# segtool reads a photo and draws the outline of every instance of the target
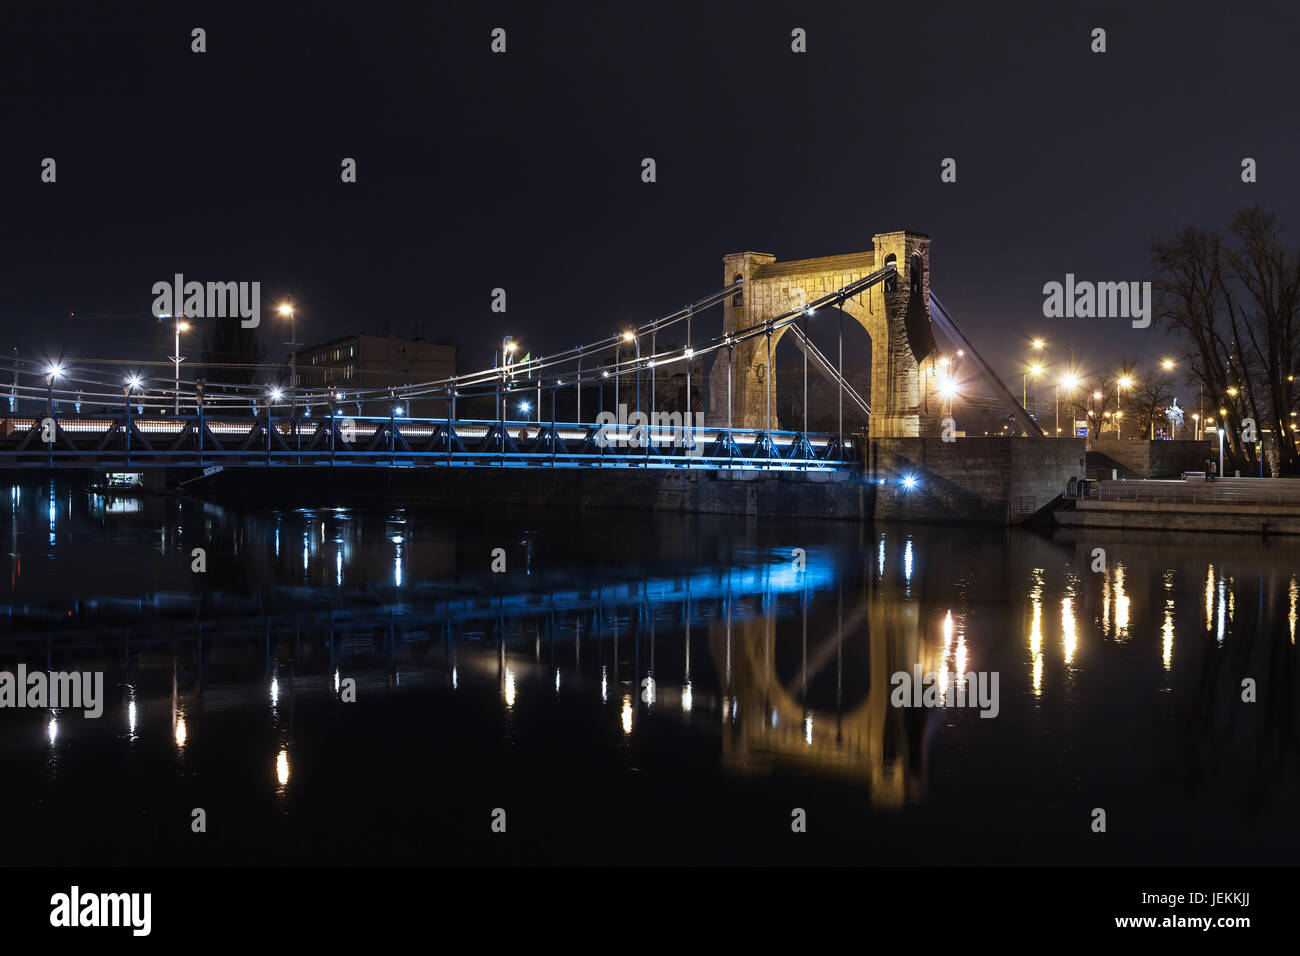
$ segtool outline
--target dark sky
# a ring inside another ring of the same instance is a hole
[[[751,248],[795,259],[868,249],[874,233],[909,227],[933,236],[932,282],[960,323],[1011,380],[1033,334],[1076,352],[1085,371],[1113,370],[1122,356],[1176,353],[1156,330],[1135,331],[1124,320],[1044,320],[1042,286],[1069,273],[1097,281],[1149,279],[1148,243],[1188,223],[1223,228],[1234,209],[1256,201],[1300,227],[1297,12],[1295,4],[1064,4],[656,3],[282,4],[236,8],[224,2],[149,8],[99,3],[4,14],[0,51],[4,106],[0,172],[0,329],[26,355],[61,352],[68,358],[145,356],[153,342],[152,285],[179,272],[199,281],[261,281],[266,306],[291,293],[299,307],[299,339],[322,340],[358,330],[422,331],[458,344],[462,370],[485,365],[505,332],[536,354],[555,351],[675,309],[721,286],[723,253]],[[265,317],[265,341],[280,353],[288,334]],[[357,159],[359,183],[340,183],[341,158]],[[940,159],[957,158],[958,183],[940,182]],[[492,288],[508,290],[508,314],[489,311]],[[508,30],[508,53],[490,53],[490,30]],[[1108,53],[1090,53],[1091,28],[1106,28]],[[190,30],[206,28],[208,53],[190,53]],[[808,54],[790,52],[792,28],[807,29]],[[1241,183],[1240,161],[1257,159],[1259,183]],[[58,183],[40,183],[40,161],[56,158]],[[642,183],[640,161],[655,157],[659,182]]]

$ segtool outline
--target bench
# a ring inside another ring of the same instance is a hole
[[[1197,479],[1204,481],[1208,479],[1205,471],[1187,471],[1182,473],[1182,480],[1187,481]]]

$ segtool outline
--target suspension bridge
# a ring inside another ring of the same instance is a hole
[[[851,471],[861,468],[865,438],[938,437],[945,399],[934,325],[962,347],[1027,434],[1041,437],[1041,431],[979,355],[929,288],[929,237],[899,231],[876,236],[870,252],[786,262],[756,252],[724,257],[725,285],[718,291],[661,318],[560,353],[517,361],[505,348],[494,367],[397,387],[362,389],[254,385],[181,379],[179,360],[173,380],[144,379],[130,363],[15,362],[7,417],[0,421],[0,467],[117,470],[249,467],[456,467],[716,470]],[[803,420],[779,428],[773,407],[773,349],[787,332],[803,357]],[[843,320],[846,315],[864,327],[873,342],[869,397],[852,384],[844,369]],[[838,429],[810,431],[808,417],[809,369],[838,390]],[[812,342],[809,329],[819,310],[830,307],[840,311],[838,354],[834,359]],[[656,388],[664,375],[685,377],[687,412],[664,412],[656,405]],[[709,360],[707,415],[692,411],[692,374]],[[410,417],[403,412],[416,399],[436,399],[447,412],[438,417]],[[723,312],[720,332],[693,339],[700,319],[717,306]],[[468,402],[483,408],[489,395],[497,412],[492,419],[457,415]],[[556,418],[557,396],[577,396],[574,420]],[[536,400],[535,415],[511,417],[511,402],[523,396]],[[845,406],[868,424],[865,432],[845,431]],[[661,350],[657,344],[669,330],[686,343]],[[597,389],[600,407],[583,409],[583,395]],[[626,411],[634,382],[635,411]]]

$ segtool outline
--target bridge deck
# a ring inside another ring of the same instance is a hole
[[[4,419],[0,424],[0,467],[33,468],[128,469],[223,466],[230,467],[317,466],[332,467],[500,467],[827,470],[851,470],[857,467],[859,451],[856,436],[664,425],[634,426],[592,423],[385,418],[285,419],[245,418],[190,416],[140,418],[109,416]]]

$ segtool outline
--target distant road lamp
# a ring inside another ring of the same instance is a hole
[[[131,393],[141,387],[142,381],[138,374],[132,373],[127,378],[124,385],[125,436],[124,443],[126,464],[130,465],[131,429],[130,400]]]
[[[295,390],[297,385],[296,376],[296,330],[295,311],[290,300],[280,305],[278,309],[279,315],[289,317],[291,328],[290,380],[291,410],[291,416],[296,417],[296,403]]]
[[[503,337],[500,353],[502,374],[502,384],[505,384],[513,356],[517,348],[512,336],[508,335]],[[505,401],[501,396],[501,390],[498,388],[497,401],[497,411],[496,418],[504,423],[506,416],[506,406]]]
[[[1133,379],[1127,376],[1123,376],[1118,379],[1116,384],[1117,400],[1117,413],[1116,417],[1117,439],[1121,437],[1120,430],[1122,411],[1120,411],[1121,403],[1121,390],[1125,388],[1130,388],[1133,384]]]
[[[175,392],[174,407],[174,414],[179,414],[179,375],[180,365],[183,359],[180,354],[180,333],[189,329],[189,324],[183,320],[184,314],[175,317],[175,349],[172,358],[174,365],[174,388]]]
[[[1027,368],[1022,376],[1022,405],[1028,413],[1027,400],[1027,379],[1030,374],[1038,378],[1043,372],[1043,365],[1035,363],[1031,365]]]
[[[62,375],[63,367],[59,362],[53,362],[47,369],[47,384],[48,388],[47,399],[47,416],[50,420],[52,427],[50,431],[50,439],[47,451],[48,457],[48,466],[53,467],[53,451],[57,427],[53,421],[52,398],[53,382]]]
[[[641,356],[639,344],[639,338],[634,331],[629,330],[622,333],[622,338],[624,342],[630,342],[634,343],[636,351],[637,365],[636,386],[637,390],[636,405],[636,411],[640,412],[640,399],[641,377],[640,360]]]
[[[1061,387],[1067,388],[1067,397],[1072,397],[1073,391],[1079,384],[1079,379],[1074,374],[1070,374],[1063,377],[1056,387],[1056,432],[1059,438],[1060,433],[1059,416],[1059,407],[1060,391]]]
[[[47,368],[47,384],[48,388],[47,399],[47,409],[48,417],[52,417],[52,390],[53,384],[56,379],[60,378],[63,372],[63,366],[59,363],[55,362],[50,364]]]
[[[939,393],[948,403],[948,415],[952,417],[953,411],[953,402],[958,393],[957,384],[951,375],[947,375],[941,382],[939,388]]]

